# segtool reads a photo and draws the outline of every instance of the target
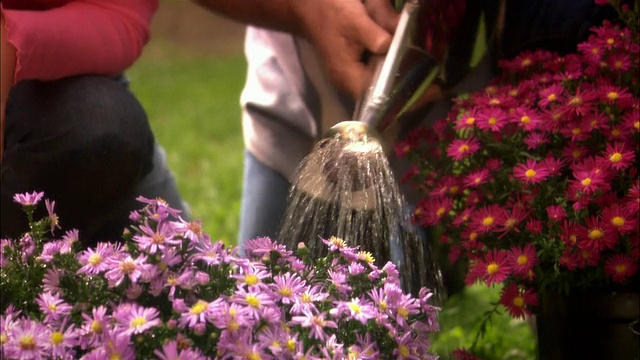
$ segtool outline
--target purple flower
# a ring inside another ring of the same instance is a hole
[[[56,268],[48,268],[43,278],[43,290],[47,292],[53,293],[57,293],[61,292],[60,283],[60,279],[61,271]]]
[[[162,323],[159,317],[159,312],[156,308],[140,306],[134,303],[124,304],[119,305],[114,312],[114,317],[123,329],[124,334],[130,335],[142,333],[151,328],[159,325]]]
[[[73,307],[65,302],[63,299],[61,299],[59,294],[53,294],[50,292],[45,292],[40,294],[36,300],[36,302],[39,306],[40,310],[45,314],[44,323],[48,323],[56,321],[69,314]]]
[[[110,321],[110,317],[106,315],[107,309],[105,306],[101,305],[92,309],[92,314],[82,313],[84,321],[80,331],[82,335],[80,339],[80,345],[83,349],[100,344],[103,332],[105,331],[108,321]]]
[[[285,273],[286,274],[274,276],[273,279],[274,283],[270,285],[274,292],[276,301],[280,300],[284,304],[289,304],[293,303],[294,299],[303,291],[306,284],[304,280],[300,278],[297,274]]]
[[[162,346],[162,350],[155,350],[154,353],[158,358],[160,360],[174,360],[178,359],[185,360],[202,360],[207,359],[198,351],[193,349],[187,348],[178,349],[178,343],[174,340],[166,343]]]
[[[339,315],[346,314],[348,319],[353,319],[358,321],[365,325],[369,319],[377,318],[376,309],[372,304],[358,298],[354,298],[349,301],[338,301],[336,304],[336,308],[332,310],[332,315],[341,316]]]
[[[180,327],[183,328],[187,326],[191,329],[193,329],[197,323],[205,323],[210,314],[214,308],[214,304],[200,299],[195,302],[191,308],[184,312],[180,315],[179,324]]]
[[[225,301],[220,301],[214,306],[210,316],[210,320],[217,328],[226,330],[231,333],[236,333],[240,328],[247,327],[252,327],[256,322],[248,308],[239,304],[233,303],[229,303]]]
[[[127,255],[124,259],[108,258],[107,265],[109,269],[105,274],[105,276],[109,281],[109,287],[115,287],[121,284],[124,279],[128,277],[132,283],[136,283],[142,275],[148,268],[148,264],[144,263],[147,259],[146,255],[141,255],[134,260],[131,255]]]
[[[317,308],[314,302],[320,302],[326,299],[330,295],[327,293],[322,291],[321,285],[308,285],[302,293],[296,298],[294,303],[290,311],[293,314],[301,314],[305,312],[313,311],[317,312]]]
[[[35,192],[31,193],[15,194],[13,198],[14,202],[24,206],[34,206],[41,200],[44,195],[44,192]]]
[[[51,329],[51,332],[46,347],[52,358],[69,359],[75,358],[75,352],[72,348],[78,344],[78,339],[79,333],[73,324],[68,324],[68,318],[63,321],[59,327]]]
[[[310,332],[309,336],[316,339],[320,341],[326,341],[329,337],[324,328],[337,328],[337,323],[331,320],[326,320],[326,312],[319,313],[317,315],[310,311],[307,310],[303,312],[303,316],[292,316],[290,323],[294,325],[299,325],[304,328],[310,328]]]
[[[13,325],[10,329],[7,341],[2,345],[3,357],[21,359],[40,359],[45,358],[47,342],[47,330],[45,326],[35,321],[26,318],[22,318]]]
[[[238,288],[234,293],[232,300],[240,304],[247,306],[250,312],[254,319],[259,320],[261,315],[262,310],[266,307],[275,306],[273,298],[270,294],[264,292],[260,292],[260,289],[257,287],[250,287],[248,291],[243,288]]]
[[[150,254],[155,254],[158,250],[162,251],[168,246],[179,246],[182,242],[181,238],[174,237],[174,232],[169,222],[159,222],[157,225],[155,230],[147,224],[140,226],[141,234],[133,236],[133,240],[138,243],[141,250],[144,250]]]
[[[111,244],[101,242],[97,244],[95,249],[91,248],[86,250],[79,254],[78,260],[82,266],[76,273],[80,274],[96,275],[108,269],[106,260],[115,252]]]

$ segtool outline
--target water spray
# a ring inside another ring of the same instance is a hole
[[[410,224],[408,211],[384,151],[390,146],[381,134],[419,103],[423,94],[432,84],[446,85],[444,66],[447,57],[451,24],[439,18],[439,12],[446,8],[447,15],[465,12],[465,1],[443,1],[409,0],[404,5],[388,53],[383,57],[373,57],[375,71],[371,85],[357,104],[352,121],[343,121],[332,127],[300,165],[291,189],[287,211],[278,238],[293,249],[302,241],[314,257],[323,256],[326,249],[319,239],[334,236],[344,239],[350,246],[357,246],[373,255],[379,265],[391,260],[398,266],[404,282],[405,289],[414,292],[423,285],[440,292],[442,284],[438,267],[417,228]],[[429,20],[426,11],[436,14],[438,18]]]

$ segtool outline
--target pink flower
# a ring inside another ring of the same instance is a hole
[[[638,265],[637,261],[633,259],[629,256],[625,254],[616,254],[609,257],[605,260],[604,270],[605,268],[605,274],[613,279],[613,281],[620,283],[624,283],[628,279],[634,275],[638,270]]]
[[[514,167],[513,172],[515,178],[527,184],[536,184],[541,182],[545,180],[549,174],[549,170],[535,160],[529,159],[524,164],[520,163]]]
[[[509,312],[512,317],[517,318],[525,318],[526,315],[530,315],[531,313],[530,307],[539,305],[537,296],[530,287],[525,290],[519,289],[516,283],[511,283],[502,289],[499,304],[503,305]]]
[[[447,154],[452,158],[457,161],[467,157],[472,154],[476,153],[480,148],[480,141],[475,138],[471,138],[467,139],[457,139],[453,140],[451,144],[447,148]]]

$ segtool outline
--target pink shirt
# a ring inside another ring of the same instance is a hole
[[[133,64],[141,54],[143,47],[149,40],[151,19],[158,7],[158,0],[1,0],[2,11],[5,18],[8,40],[17,50],[17,62],[15,76],[15,81],[29,79],[52,80],[80,74],[92,74],[115,75],[121,73]]]

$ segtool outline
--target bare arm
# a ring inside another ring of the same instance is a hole
[[[362,60],[362,54],[366,50],[374,54],[383,54],[387,51],[391,41],[391,32],[397,22],[397,14],[391,6],[388,0],[368,0],[365,5],[361,0],[193,0],[202,7],[230,18],[256,26],[287,32],[305,38],[314,46],[328,76],[336,87],[355,98],[359,97],[370,78],[370,70]]]

